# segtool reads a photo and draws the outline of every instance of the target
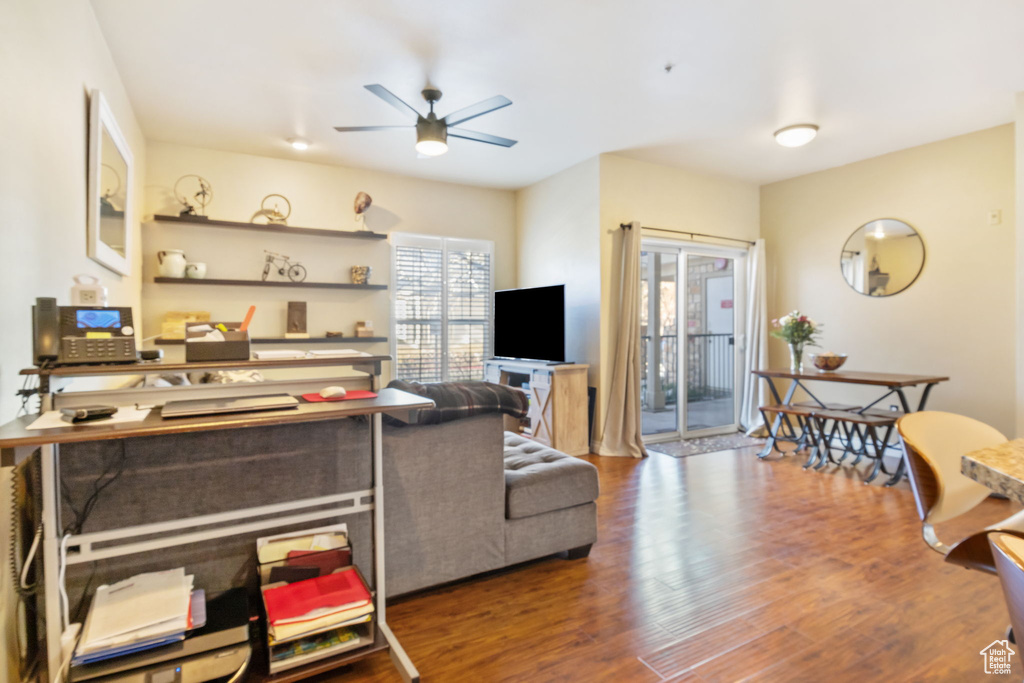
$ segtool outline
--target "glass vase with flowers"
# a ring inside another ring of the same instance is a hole
[[[787,342],[790,352],[790,371],[799,373],[803,371],[803,350],[805,345],[818,346],[816,336],[823,327],[807,316],[801,314],[797,309],[773,321],[773,328],[769,334]]]

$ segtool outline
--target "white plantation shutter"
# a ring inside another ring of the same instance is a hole
[[[393,352],[396,378],[423,382],[483,379],[483,361],[491,355],[491,308],[493,285],[493,242],[401,234],[393,234]]]

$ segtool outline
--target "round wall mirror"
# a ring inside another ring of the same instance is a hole
[[[903,221],[887,218],[874,220],[861,226],[847,240],[841,255],[841,268],[844,279],[856,291],[864,295],[881,297],[894,295],[906,289],[916,280],[923,268],[925,259],[925,249],[923,241],[915,229]]]

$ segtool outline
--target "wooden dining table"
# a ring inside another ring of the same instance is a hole
[[[791,406],[798,389],[802,389],[818,407],[825,409],[830,407],[818,398],[807,386],[807,382],[822,382],[840,384],[873,386],[881,389],[880,396],[864,406],[850,409],[853,412],[863,414],[891,396],[896,396],[903,414],[925,409],[934,385],[950,380],[947,376],[906,374],[863,371],[846,371],[824,372],[813,370],[767,369],[763,370],[753,370],[752,374],[765,380],[776,405]],[[792,432],[787,415],[778,413],[770,425],[766,424],[769,434],[765,447],[758,455],[762,458],[767,457],[780,439],[779,430],[785,419]],[[912,407],[906,393],[907,388],[925,386],[916,407]],[[789,380],[789,385],[783,397],[775,384],[775,380]]]

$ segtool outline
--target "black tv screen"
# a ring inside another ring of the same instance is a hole
[[[559,362],[565,362],[565,314],[564,285],[499,291],[495,292],[494,307],[495,332],[494,341],[494,353],[498,357]]]

